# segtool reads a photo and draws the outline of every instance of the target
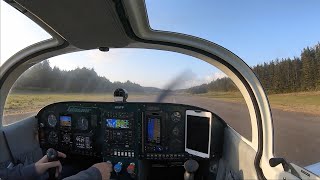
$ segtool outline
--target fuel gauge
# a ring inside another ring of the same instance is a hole
[[[173,112],[171,116],[172,121],[175,122],[179,122],[181,119],[181,113],[177,111],[175,112]]]
[[[88,129],[88,119],[86,117],[82,116],[78,119],[77,124],[77,129],[82,130],[83,131]]]

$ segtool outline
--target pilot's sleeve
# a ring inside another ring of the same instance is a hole
[[[0,170],[0,178],[4,179],[5,180],[17,180],[32,179],[36,179],[40,176],[36,173],[35,166],[36,165],[32,164],[24,166],[21,164],[19,164],[11,168],[4,168]]]
[[[80,172],[75,175],[62,179],[64,180],[100,180],[102,179],[100,171],[96,168],[95,167],[91,167],[86,170]]]

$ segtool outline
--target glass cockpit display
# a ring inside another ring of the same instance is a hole
[[[72,120],[71,116],[60,116],[60,126],[67,127],[71,127],[71,120]]]
[[[106,126],[106,127],[118,129],[129,129],[130,127],[129,120],[121,119],[109,118],[111,119],[107,119],[105,120]]]
[[[151,117],[153,118],[148,118],[147,125],[147,140],[149,143],[153,143],[160,144],[161,142],[161,122],[160,118]]]

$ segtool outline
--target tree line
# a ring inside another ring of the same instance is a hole
[[[123,83],[121,82],[112,82],[106,78],[98,75],[94,69],[83,68],[79,68],[72,70],[68,71],[62,70],[57,67],[52,68],[50,65],[48,59],[42,62],[35,65],[26,71],[16,82],[13,90],[18,91],[26,91],[30,90],[35,91],[58,92],[83,93],[101,93],[112,92],[118,88],[123,88],[131,92],[143,92],[146,90],[141,85],[128,81]]]
[[[222,77],[224,78],[219,78],[210,82],[210,83],[192,87],[186,90],[187,93],[195,94],[199,94],[206,93],[212,91],[224,92],[233,91],[237,91],[237,87],[236,86],[231,79],[227,77]]]
[[[319,43],[312,47],[304,48],[301,53],[300,57],[288,58],[272,60],[272,61],[257,65],[252,68],[254,72],[259,79],[265,90],[269,93],[286,93],[304,91],[315,91],[320,90],[320,43]],[[194,94],[205,93],[211,91],[236,91],[237,89],[233,82],[227,77],[215,80],[207,84],[202,84],[202,85],[193,87],[188,89],[187,92]]]
[[[121,82],[112,82],[108,79],[97,74],[94,69],[80,68],[68,71],[62,70],[57,67],[52,68],[48,60],[47,60],[33,66],[22,75],[15,84],[14,90],[24,90],[58,92],[87,93],[99,93],[112,92],[117,88],[124,88],[131,92],[160,92],[161,90],[157,88],[148,87],[144,87],[138,84],[128,81],[123,83]],[[256,65],[252,69],[259,79],[265,89],[269,93],[284,93],[304,91],[315,91],[320,90],[320,42],[316,46],[304,48],[301,53],[300,57],[278,59]],[[206,93],[212,91],[220,91],[224,92],[229,91],[236,91],[238,90],[234,83],[229,78],[225,77],[214,80],[209,83],[196,86],[186,89],[186,92],[194,94]]]
[[[256,74],[260,80],[262,84],[266,90],[272,93],[282,93],[304,91],[313,91],[320,90],[320,43],[319,43],[313,47],[308,47],[303,49],[301,53],[300,57],[289,58],[281,59],[282,60],[277,59],[268,63],[261,64],[254,67],[253,66],[253,70]]]

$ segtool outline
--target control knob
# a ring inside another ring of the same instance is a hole
[[[136,177],[135,176],[135,163],[130,163],[128,167],[127,168],[127,172],[131,177],[132,178]]]
[[[118,163],[114,165],[114,171],[117,173],[121,172],[122,168],[122,164],[123,163],[119,162]]]

